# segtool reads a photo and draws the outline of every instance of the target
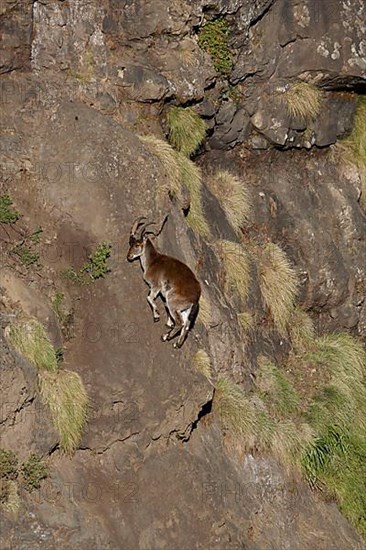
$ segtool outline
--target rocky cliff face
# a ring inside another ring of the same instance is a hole
[[[18,512],[1,506],[1,548],[157,548],[343,549],[364,547],[361,537],[333,503],[319,496],[272,452],[255,445],[241,447],[220,420],[215,401],[219,376],[228,377],[250,394],[257,381],[260,356],[266,355],[282,365],[291,357],[293,340],[273,324],[272,313],[261,294],[261,263],[250,262],[250,287],[247,297],[239,296],[223,274],[224,240],[241,246],[253,256],[271,240],[281,246],[295,267],[299,282],[298,301],[319,332],[347,329],[364,341],[366,334],[366,219],[360,203],[362,180],[356,169],[341,162],[329,147],[353,129],[358,95],[366,86],[364,2],[263,0],[201,1],[32,1],[20,3],[8,0],[0,10],[4,47],[0,58],[2,115],[1,194],[8,192],[22,216],[15,224],[1,224],[2,253],[1,280],[1,448],[14,450],[21,462],[33,451],[48,459],[49,476],[31,493],[19,484]],[[162,327],[153,324],[139,265],[126,264],[128,234],[133,219],[146,213],[158,219],[167,211],[171,214],[158,246],[188,263],[198,275],[204,289],[203,314],[180,352],[160,341]],[[87,428],[72,458],[63,456],[48,410],[40,396],[35,367],[15,350],[2,330],[25,317],[37,318],[46,328],[55,349],[63,348],[64,367],[80,374],[90,399]],[[167,114],[170,106],[190,106],[207,124],[207,137],[195,161],[203,173],[202,203],[210,234],[190,229],[178,200],[166,193],[173,175],[140,135],[154,134],[164,139],[168,132]],[[239,232],[229,222],[212,182],[219,170],[228,170],[247,185],[253,212]],[[61,274],[71,266],[80,267],[98,243],[111,242],[110,274],[90,285],[81,287]],[[220,69],[201,32],[204,27],[212,40],[216,21],[223,21]],[[305,116],[289,107],[299,82],[316,108]],[[214,374],[205,378],[195,367],[196,350],[206,350]],[[54,297],[62,292],[67,314],[55,314]],[[317,365],[311,364],[304,377],[319,385]],[[238,322],[237,312],[251,317],[249,333]],[[34,262],[19,254],[26,246],[39,256]],[[31,238],[41,226],[41,241]],[[305,403],[313,389],[300,394]]]

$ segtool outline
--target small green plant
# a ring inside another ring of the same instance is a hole
[[[38,244],[40,243],[42,232],[43,234],[43,229],[40,227],[38,227],[32,234],[30,238],[33,244]]]
[[[48,469],[42,458],[33,452],[23,464],[21,469],[22,473],[23,483],[27,491],[31,491],[35,489],[39,489],[41,485],[41,481],[47,477],[48,473]]]
[[[273,243],[268,243],[259,251],[256,258],[259,277],[259,283],[262,295],[265,303],[272,315],[276,327],[281,335],[286,335],[291,317],[295,306],[295,300],[298,289],[298,278],[285,253],[279,246]]]
[[[63,348],[57,348],[56,347],[55,352],[57,363],[59,365],[63,362],[64,358],[64,352]]]
[[[15,223],[19,219],[20,215],[16,210],[12,208],[13,203],[10,195],[7,193],[0,196],[0,223],[7,224]]]
[[[10,450],[0,449],[0,479],[5,480],[16,479],[18,475],[18,460],[16,454]]]
[[[222,262],[223,268],[225,292],[232,292],[233,288],[237,290],[242,300],[246,299],[249,291],[250,275],[250,269],[249,258],[247,254],[244,250],[241,244],[225,240],[219,240],[215,246],[215,250]]]
[[[190,157],[198,148],[204,139],[206,134],[206,124],[192,108],[185,108],[174,106],[167,111],[167,121],[169,129],[169,141],[171,145],[185,156]]]
[[[101,243],[97,248],[95,252],[89,256],[88,262],[81,268],[80,272],[88,274],[93,281],[94,281],[100,278],[104,278],[106,274],[111,271],[107,264],[107,260],[110,256],[112,247],[112,245],[107,243]]]
[[[210,54],[216,71],[220,74],[227,75],[231,72],[233,65],[233,58],[228,44],[229,30],[229,26],[226,20],[222,18],[218,18],[216,20],[208,22],[201,27],[198,34],[198,42],[199,46]]]
[[[222,170],[216,173],[213,178],[208,178],[208,186],[219,201],[223,209],[228,220],[238,235],[240,233],[240,229],[248,218],[251,210],[251,201],[248,189],[242,181],[236,176],[227,171]]]
[[[63,276],[67,278],[72,282],[81,285],[86,285],[98,279],[103,278],[111,271],[107,264],[107,259],[110,257],[112,245],[107,243],[102,243],[97,247],[95,252],[89,256],[88,261],[78,270],[72,267],[71,267],[63,271]]]
[[[29,267],[34,264],[38,263],[40,257],[38,252],[34,252],[30,247],[23,243],[22,243],[15,246],[12,251],[14,254],[18,256],[21,262],[25,267]]]
[[[323,101],[323,96],[321,91],[314,85],[303,81],[292,83],[285,92],[281,92],[280,98],[285,104],[290,115],[308,121],[314,120],[318,115],[321,109]]]
[[[53,308],[60,325],[62,333],[67,340],[71,338],[72,332],[72,326],[74,319],[74,313],[73,309],[68,309],[65,305],[65,295],[61,292],[56,292],[52,300]]]

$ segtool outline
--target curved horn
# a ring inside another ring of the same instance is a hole
[[[130,235],[133,236],[135,235],[137,230],[139,226],[143,223],[142,220],[146,220],[148,219],[144,216],[141,216],[136,219],[133,224],[130,231]]]
[[[168,213],[164,218],[159,230],[157,232],[151,231],[146,232],[154,235],[155,237],[159,236],[168,218]],[[147,226],[144,227],[142,235],[144,235],[146,231],[146,227],[153,224],[156,224],[156,222],[151,222],[145,225]]]

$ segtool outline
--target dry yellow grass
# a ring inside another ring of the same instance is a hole
[[[194,367],[211,382],[212,380],[212,370],[211,361],[209,356],[205,350],[201,349],[196,352],[193,361]]]
[[[65,370],[54,373],[40,371],[39,376],[40,393],[43,401],[48,404],[51,411],[52,419],[54,425],[60,437],[60,447],[63,452],[70,454],[76,449],[80,441],[87,417],[88,399],[86,392],[80,377],[77,373]]]
[[[190,207],[186,220],[188,224],[195,233],[203,237],[208,237],[210,233],[209,227],[203,211],[201,192],[202,186],[202,175],[199,167],[183,154],[174,150],[169,143],[154,136],[139,136],[139,138],[161,162],[167,175],[167,181],[160,185],[157,190],[157,199],[159,203],[163,195],[168,193],[177,199],[182,206],[185,202],[183,194],[183,187],[187,189],[190,195]]]
[[[323,94],[317,87],[312,84],[303,81],[299,81],[290,85],[286,91],[281,93],[280,98],[286,105],[288,111],[291,116],[310,121],[315,119],[318,115],[321,109],[323,101]]]
[[[254,326],[254,317],[251,313],[247,312],[237,313],[237,317],[239,325],[244,335],[248,334],[249,332],[253,330]]]
[[[199,303],[199,311],[197,319],[197,321],[203,324],[207,331],[208,330],[209,330],[212,317],[211,308],[210,302],[208,298],[205,294],[202,294]]]
[[[7,495],[6,500],[3,506],[6,511],[15,514],[18,512],[20,505],[20,498],[18,490],[18,484],[16,480],[8,480],[6,490],[7,488]]]
[[[57,361],[54,349],[49,339],[43,326],[36,319],[31,319],[25,322],[8,326],[6,330],[6,335],[9,339],[16,350],[24,356],[39,369],[42,369],[54,372],[58,369]]]
[[[188,157],[194,153],[205,138],[206,132],[206,125],[203,119],[190,107],[185,108],[174,106],[167,110],[167,122],[169,129],[169,141],[173,147],[184,155]]]
[[[222,170],[216,173],[212,178],[208,178],[208,185],[210,189],[219,201],[223,209],[228,220],[237,234],[240,234],[240,229],[248,218],[251,210],[251,201],[250,194],[245,184],[236,176],[227,171]]]
[[[298,278],[285,253],[279,246],[273,243],[268,243],[259,250],[256,258],[261,292],[265,303],[272,315],[276,328],[282,335],[286,335],[289,323],[294,310],[296,296],[298,289]]]
[[[225,279],[225,292],[232,292],[234,288],[237,290],[240,297],[244,300],[246,299],[249,291],[250,277],[250,271],[249,258],[243,248],[240,244],[225,240],[220,240],[215,245],[215,250],[223,264],[223,267]]]
[[[310,348],[315,338],[315,332],[313,322],[309,315],[304,311],[300,307],[296,306],[293,311],[289,323],[289,334],[293,349],[297,354],[301,354]]]

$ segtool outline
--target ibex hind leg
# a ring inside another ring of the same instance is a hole
[[[177,336],[181,329],[183,324],[183,321],[179,312],[173,312],[175,313],[170,312],[170,316],[173,320],[174,322],[172,326],[168,332],[164,334],[161,338],[164,341],[168,341],[172,339]]]
[[[193,306],[189,307],[191,308],[185,310],[180,313],[182,318],[183,324],[180,335],[178,340],[174,345],[175,348],[180,348],[183,344],[186,338],[191,325],[191,315]]]

